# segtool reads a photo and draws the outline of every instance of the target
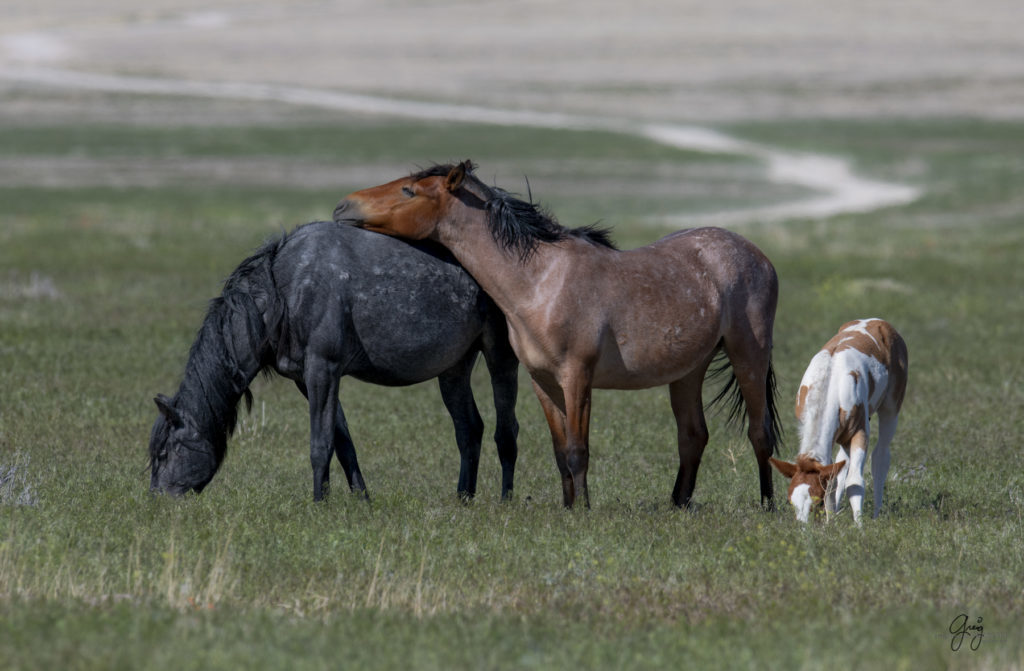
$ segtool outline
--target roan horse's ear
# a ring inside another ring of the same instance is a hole
[[[796,464],[779,460],[774,458],[770,458],[770,463],[784,476],[789,479],[793,478],[797,471],[797,467]]]
[[[167,420],[171,422],[172,426],[177,427],[183,426],[184,422],[180,415],[172,405],[171,399],[162,394],[158,394],[154,399],[160,413],[164,415]]]
[[[445,189],[449,192],[453,192],[459,188],[463,182],[468,170],[471,170],[472,164],[468,159],[454,167],[447,175],[444,183]]]

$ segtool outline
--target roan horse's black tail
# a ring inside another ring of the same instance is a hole
[[[705,406],[706,411],[724,400],[727,411],[727,423],[733,425],[740,424],[745,413],[745,402],[730,362],[724,350],[720,350],[716,355],[705,377],[705,381],[717,379],[728,373],[728,379],[713,398]],[[766,407],[765,428],[772,454],[778,454],[783,432],[777,408],[777,384],[773,366],[770,360],[766,378]]]

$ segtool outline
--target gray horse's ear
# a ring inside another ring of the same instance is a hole
[[[472,164],[468,159],[454,167],[448,174],[445,179],[444,186],[447,191],[453,192],[459,188],[462,184],[466,175],[467,171],[471,169]]]
[[[175,427],[179,427],[183,426],[184,422],[180,415],[172,405],[171,399],[162,394],[159,394],[153,399],[160,412]]]

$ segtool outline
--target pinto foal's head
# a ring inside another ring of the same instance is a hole
[[[795,508],[797,519],[802,522],[807,522],[812,510],[819,510],[823,506],[830,481],[838,474],[846,463],[844,460],[827,466],[806,455],[799,455],[796,462],[792,463],[770,458],[770,462],[779,472],[790,480],[787,498]]]

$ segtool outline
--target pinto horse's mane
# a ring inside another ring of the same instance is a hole
[[[487,223],[496,241],[507,250],[516,252],[522,261],[526,261],[541,243],[554,243],[570,238],[579,238],[596,245],[613,249],[617,248],[611,238],[610,229],[596,225],[587,225],[575,228],[566,227],[560,224],[553,215],[537,203],[519,198],[514,194],[497,187],[488,187],[471,173],[476,167],[467,161],[467,176],[481,193]],[[447,175],[458,165],[433,165],[412,175],[414,180]]]

